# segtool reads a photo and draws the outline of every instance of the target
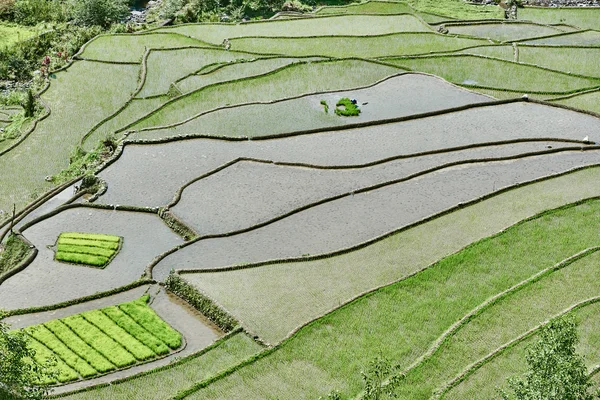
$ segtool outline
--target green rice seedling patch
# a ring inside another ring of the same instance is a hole
[[[202,88],[209,85],[255,76],[267,73],[291,64],[310,60],[295,58],[278,57],[271,58],[244,60],[222,65],[209,71],[203,71],[198,74],[192,75],[176,83],[178,87],[183,93],[188,93]]]
[[[549,93],[553,92],[558,93],[593,87],[600,85],[600,80],[595,79],[570,76],[564,73],[542,70],[536,67],[470,55],[461,55],[459,56],[423,57],[413,58],[400,58],[386,59],[387,62],[416,71],[427,72],[441,77],[456,84],[471,87],[483,87],[497,89],[504,89],[516,91],[523,93],[540,92]]]
[[[600,71],[598,68],[598,61],[600,58],[600,48],[553,47],[548,47],[519,45],[519,62],[533,64],[560,71],[593,77],[600,77]]]
[[[166,104],[155,113],[143,119],[131,128],[136,129],[168,125],[183,121],[204,111],[228,105],[261,101],[269,101],[316,92],[365,86],[398,72],[397,68],[360,60],[342,60],[338,61],[297,64],[277,71],[267,76],[263,76],[207,87]]]
[[[92,151],[97,145],[97,143],[110,136],[122,139],[122,135],[115,135],[114,132],[125,126],[129,125],[142,116],[149,113],[171,99],[168,95],[143,99],[135,98],[119,113],[104,123],[100,126],[83,140],[82,146],[85,151]]]
[[[113,370],[115,366],[103,356],[87,344],[68,327],[59,320],[54,320],[44,323],[44,326],[50,330],[54,335],[75,353],[89,364],[98,372],[103,373]]]
[[[541,45],[568,46],[600,46],[600,31],[594,31],[590,30],[588,31],[583,31],[557,35],[544,38],[538,38],[526,39],[519,43]]]
[[[540,36],[544,36],[562,33],[563,31],[553,27],[541,25],[516,22],[509,23],[505,22],[498,22],[494,23],[484,23],[445,25],[451,34],[457,34],[485,38],[500,42],[512,41]]]
[[[64,397],[65,400],[89,400],[101,398],[109,398],[113,400],[129,400],[133,398],[142,398],[146,400],[165,400],[172,399],[176,393],[187,388],[192,384],[210,378],[220,371],[230,368],[262,350],[261,346],[244,333],[238,333],[220,342],[215,346],[206,351],[202,351],[164,368],[160,368],[152,372],[136,376],[134,378],[123,381],[114,382],[110,385],[88,391],[77,393]]]
[[[458,0],[449,0],[445,1],[433,0],[408,0],[407,3],[415,10],[440,16],[446,16],[450,19],[472,20],[489,19],[504,19],[504,13],[500,7],[493,5],[474,5]]]
[[[565,24],[575,26],[584,29],[598,29],[598,21],[600,21],[600,8],[581,8],[577,7],[559,8],[555,8],[545,7],[541,8],[535,7],[526,7],[519,10],[518,15],[519,20],[527,20],[543,24]]]
[[[172,328],[157,315],[147,304],[150,296],[146,295],[139,299],[131,302],[120,304],[119,308],[128,315],[136,322],[143,327],[149,332],[169,346],[172,349],[176,349],[180,347],[182,343],[182,339],[181,334]]]
[[[436,388],[440,387],[470,365],[507,343],[573,305],[598,295],[600,283],[594,278],[600,271],[600,253],[596,252],[544,277],[540,280],[505,297],[472,319],[445,342],[435,354],[417,368],[408,373],[397,391],[401,398],[422,398],[431,395]]]
[[[100,310],[92,310],[81,314],[82,317],[90,323],[94,325],[105,334],[110,337],[134,356],[139,361],[144,361],[155,357],[156,355],[154,351],[147,347],[126,331],[117,325],[107,316]]]
[[[54,175],[68,167],[70,156],[84,134],[104,118],[114,112],[129,99],[136,86],[140,67],[136,65],[119,65],[81,61],[77,61],[66,70],[52,75],[50,88],[41,96],[51,109],[51,114],[38,124],[36,128],[23,143],[5,156],[0,157],[0,188],[0,210],[12,210],[12,205],[16,204],[18,210],[54,185],[45,181],[45,177]],[[4,221],[8,216],[0,217],[0,221]]]
[[[502,59],[510,61],[515,61],[514,49],[512,45],[487,45],[485,46],[480,46],[459,51],[457,53],[477,55],[496,58]]]
[[[55,355],[61,359],[84,378],[89,378],[99,373],[83,359],[70,349],[51,332],[48,328],[43,325],[37,325],[23,329],[27,334],[42,343],[56,354]]]
[[[171,84],[186,76],[198,71],[204,66],[216,63],[230,62],[239,59],[248,59],[257,57],[251,54],[230,51],[220,48],[189,48],[185,49],[155,51],[151,52],[147,59],[147,73],[145,83],[137,97],[142,97],[153,96],[167,93]]]
[[[414,9],[407,4],[402,2],[390,1],[367,1],[367,2],[355,4],[351,4],[346,6],[329,6],[323,7],[315,11],[315,14],[320,15],[331,15],[354,14],[396,14],[409,13],[414,14]]]
[[[74,233],[71,232],[67,233],[62,233],[57,240],[55,259],[58,261],[80,264],[103,268],[115,257],[121,247],[122,241],[121,237],[112,235],[96,234]]]
[[[121,346],[114,340],[99,329],[87,321],[80,315],[75,315],[60,320],[68,326],[71,330],[85,341],[89,345],[101,354],[112,363],[119,368],[127,367],[136,363],[135,357]]]
[[[474,396],[478,398],[496,398],[497,394],[496,387],[507,389],[507,378],[514,376],[522,376],[527,370],[526,359],[527,347],[539,339],[538,334],[534,335],[501,353],[495,358],[484,364],[465,380],[449,391],[443,398],[450,400],[460,400]],[[598,352],[600,345],[600,338],[597,327],[600,322],[600,304],[595,303],[568,313],[578,321],[578,335],[580,342],[577,348],[577,352],[585,357],[585,363],[589,371],[600,363],[600,358]]]
[[[600,91],[594,91],[586,93],[563,99],[550,100],[551,102],[568,106],[583,110],[590,111],[600,114]]]
[[[232,46],[239,50],[273,54],[284,54],[288,56],[322,56],[342,58],[348,57],[373,58],[406,55],[427,54],[431,52],[448,52],[474,46],[489,44],[488,40],[480,39],[460,38],[432,33],[398,33],[388,35],[364,37],[318,37],[288,38],[240,38],[231,40]]]
[[[341,116],[358,116],[361,112],[357,105],[352,101],[348,98],[341,98],[336,104],[335,114]]]
[[[403,15],[350,15],[321,18],[308,18],[288,20],[276,20],[265,22],[258,22],[238,24],[193,24],[162,28],[154,32],[174,32],[206,41],[216,45],[221,45],[224,39],[228,39],[252,36],[275,37],[297,37],[309,35],[314,36],[339,36],[343,35],[356,36],[374,35],[401,32],[431,32],[431,27],[416,17],[409,14]],[[239,50],[232,41],[231,50]]]
[[[44,323],[44,326],[49,329],[52,333],[75,353],[91,365],[94,369],[100,373],[108,372],[115,369],[114,365],[98,352],[87,344],[67,326],[59,320],[53,320]]]
[[[145,49],[159,49],[189,46],[207,46],[207,42],[182,35],[169,32],[162,33],[158,32],[154,32],[149,34],[127,34],[107,35],[99,36],[87,45],[81,57],[85,59],[98,60],[112,62],[118,62],[141,63]]]
[[[519,188],[397,234],[362,249],[334,257],[306,262],[283,263],[257,268],[226,272],[181,275],[219,303],[237,319],[245,322],[246,326],[269,342],[277,342],[295,328],[361,293],[415,272],[459,250],[468,244],[488,236],[537,213],[585,198],[600,195],[600,189],[594,184],[600,177],[600,168],[593,168]]]
[[[113,306],[102,309],[102,312],[120,327],[134,337],[140,342],[153,351],[156,355],[163,355],[168,354],[170,350],[164,343],[149,332],[121,310],[118,306]]]
[[[40,364],[50,363],[51,367],[51,374],[41,376],[39,379],[39,384],[50,384],[58,382],[61,383],[65,383],[79,379],[78,378],[78,374],[60,359],[55,357],[53,352],[41,343],[31,337],[28,337],[28,346],[35,351],[34,359]]]
[[[264,382],[268,376],[269,385],[251,385],[260,391],[256,398],[314,398],[328,394],[332,381],[343,396],[354,396],[363,389],[359,379],[361,369],[377,354],[382,354],[404,368],[425,351],[451,325],[487,299],[586,248],[598,245],[597,231],[600,224],[600,201],[594,200],[580,205],[551,212],[513,227],[496,236],[482,240],[438,262],[418,274],[379,290],[323,317],[299,331],[296,336],[273,353],[198,392],[193,398],[231,398],[242,389],[241,382]],[[286,367],[304,365],[299,374],[294,374]],[[304,385],[300,382],[322,382],[325,375],[326,385]],[[384,261],[380,257],[372,259],[378,265]],[[363,263],[363,271],[373,271]],[[285,302],[286,298],[280,298],[277,302]],[[230,295],[236,291],[230,287]]]

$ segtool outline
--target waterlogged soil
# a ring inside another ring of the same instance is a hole
[[[155,130],[137,132],[130,137],[140,139],[152,139],[176,136],[182,134],[204,134],[231,137],[257,137],[297,131],[401,117],[471,104],[491,101],[491,98],[454,86],[439,78],[427,75],[410,73],[390,78],[368,88],[304,96],[300,98],[268,104],[247,105],[214,111],[175,127]],[[333,113],[340,98],[349,98],[357,100],[361,113],[356,117],[341,117]],[[328,106],[327,113],[322,102],[326,102]]]
[[[144,206],[156,206],[169,204],[178,189],[186,183],[224,164],[241,157],[248,157],[283,162],[307,163],[315,165],[333,166],[362,164],[400,155],[407,155],[476,144],[528,138],[533,139],[564,139],[583,140],[587,135],[592,142],[600,142],[600,120],[591,116],[567,110],[530,103],[518,102],[496,106],[486,106],[458,112],[396,123],[275,139],[232,142],[210,139],[197,139],[173,142],[159,145],[127,145],[122,156],[98,175],[108,182],[108,191],[98,201],[108,204],[124,204]]]
[[[12,277],[0,285],[0,308],[8,310],[55,304],[109,290],[126,285],[140,278],[147,264],[158,254],[181,243],[182,239],[170,230],[156,214],[104,210],[85,208],[75,208],[66,210],[31,227],[23,232],[24,236],[33,243],[40,253],[26,269]],[[54,260],[54,251],[48,247],[54,245],[61,232],[78,232],[111,234],[123,237],[122,249],[107,267],[100,269],[58,262]]]
[[[513,156],[526,153],[545,151],[551,148],[577,147],[577,144],[557,142],[532,142],[498,146],[491,146],[391,161],[371,167],[351,169],[319,169],[242,161],[192,184],[183,191],[181,199],[171,210],[191,227],[200,235],[219,234],[235,231],[268,221],[312,203],[375,185],[399,179],[405,179],[413,175],[451,163]]]
[[[558,153],[551,155],[535,156],[517,160],[475,164],[453,167],[419,177],[411,180],[368,192],[346,196],[338,200],[323,204],[249,232],[222,238],[201,240],[178,251],[167,257],[156,266],[153,274],[155,278],[163,280],[172,268],[179,269],[215,268],[246,263],[327,253],[350,247],[419,221],[460,204],[476,199],[504,188],[589,165],[597,165],[600,159],[600,150]]]
[[[211,344],[223,335],[221,331],[196,310],[175,296],[166,292],[163,288],[152,286],[150,290],[151,297],[150,306],[158,315],[184,336],[184,348],[162,359],[86,381],[81,381],[59,387],[54,390],[54,394],[62,393],[131,376],[138,373],[151,370],[160,367],[197,352]]]

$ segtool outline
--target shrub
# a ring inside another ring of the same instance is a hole
[[[73,5],[74,7],[74,20],[77,24],[87,26],[99,26],[103,28],[107,28],[114,23],[118,23],[125,19],[129,14],[128,0],[75,0]]]
[[[328,113],[329,109],[329,107],[326,101],[321,99],[320,104],[324,106],[324,110],[326,114]]]

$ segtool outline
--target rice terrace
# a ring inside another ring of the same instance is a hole
[[[580,353],[595,391],[600,382],[600,7],[526,6],[486,5],[454,0],[369,0],[359,3],[329,2],[309,10],[280,12],[261,20],[164,24],[129,33],[103,33],[90,39],[60,67],[51,70],[34,96],[40,111],[17,135],[0,137],[0,321],[28,340],[38,363],[50,362],[49,373],[36,383],[47,386],[47,398],[71,400],[104,399],[357,399],[368,398],[364,375],[377,359],[391,363],[378,382],[401,399],[500,399],[509,379],[527,372],[527,352],[553,318],[564,316],[576,319]],[[8,128],[25,107],[0,104],[0,129]]]

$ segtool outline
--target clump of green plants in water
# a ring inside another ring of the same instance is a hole
[[[321,100],[320,103],[324,108],[324,112],[327,114],[329,110],[329,107],[326,101],[327,100]]]
[[[117,236],[96,234],[76,233],[62,233],[57,240],[57,250],[55,256],[55,260],[71,263],[81,264],[96,267],[103,268],[115,257],[121,246],[122,238]]]
[[[8,238],[3,250],[0,254],[0,275],[11,270],[26,258],[29,254],[31,250],[28,244],[19,236],[15,234],[11,234]]]
[[[336,104],[335,113],[340,116],[358,116],[361,112],[356,103],[348,98],[341,98]]]

